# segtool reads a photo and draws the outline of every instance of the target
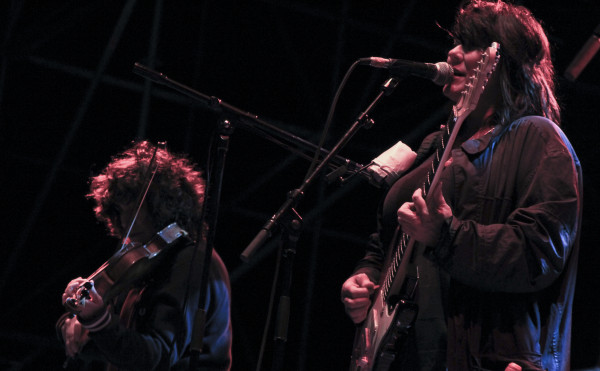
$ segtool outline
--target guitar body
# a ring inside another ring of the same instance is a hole
[[[418,267],[413,263],[419,251],[414,251],[418,245],[398,228],[392,241],[380,284],[372,298],[372,303],[365,320],[357,329],[350,366],[351,371],[388,371],[397,356],[399,349],[407,339],[418,313],[418,308],[414,300],[418,279]],[[421,189],[424,197],[439,184],[441,171],[437,171],[440,164],[445,164],[450,157],[450,153],[463,121],[474,109],[487,83],[499,60],[498,46],[495,42],[482,53],[482,57],[465,87],[461,98],[453,108],[453,117],[446,126],[441,146],[433,157],[431,168]]]
[[[408,333],[413,324],[418,312],[418,307],[414,302],[402,299],[393,304],[388,304],[382,295],[382,291],[378,290],[366,319],[357,329],[356,333],[350,370],[355,371],[385,371],[389,370],[400,348],[408,338]]]
[[[397,246],[396,252],[402,252],[408,258],[400,260],[398,253],[387,258],[386,272],[405,272],[401,287],[395,287],[399,284],[399,280],[393,284],[390,280],[390,275],[384,275],[372,299],[372,303],[365,320],[359,326],[356,332],[350,370],[355,371],[388,371],[398,351],[408,338],[409,331],[413,325],[418,313],[418,305],[413,301],[419,277],[417,267],[410,261],[415,256],[412,252],[415,247],[415,242],[407,240],[405,235],[397,229],[392,242],[393,246]],[[390,296],[390,290],[394,290],[394,294]],[[396,240],[402,234],[402,240]]]

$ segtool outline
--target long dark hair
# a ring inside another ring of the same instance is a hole
[[[496,1],[472,0],[463,5],[456,16],[454,25],[450,32],[456,43],[462,44],[466,50],[485,49],[494,41],[500,44],[500,60],[496,73],[500,73],[500,84],[502,96],[502,104],[493,120],[501,124],[506,125],[523,115],[541,115],[560,125],[560,109],[555,94],[554,69],[551,58],[550,47],[546,34],[541,24],[526,7],[506,3],[500,0]]]
[[[145,201],[155,229],[158,232],[172,222],[177,222],[179,226],[187,231],[193,239],[198,238],[197,233],[201,224],[202,210],[205,192],[205,182],[201,173],[190,160],[183,156],[174,155],[165,149],[158,148],[147,140],[135,143],[129,148],[114,157],[99,175],[90,178],[90,191],[87,197],[93,200],[95,204],[94,212],[98,220],[105,224],[110,234],[117,237],[123,238],[125,232],[118,222],[119,213],[117,205],[126,205],[137,201],[139,195],[142,191],[153,155],[156,151],[154,162],[158,167]]]

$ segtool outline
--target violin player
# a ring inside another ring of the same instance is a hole
[[[62,297],[63,303],[68,310],[56,323],[57,333],[64,343],[69,368],[119,370],[171,370],[189,369],[194,318],[199,307],[206,312],[201,351],[195,364],[200,370],[230,370],[232,334],[230,314],[230,284],[226,268],[216,251],[212,250],[210,270],[205,288],[205,296],[201,294],[202,268],[206,245],[202,220],[202,211],[205,194],[205,182],[201,173],[187,157],[174,154],[147,141],[139,141],[118,155],[97,175],[90,179],[90,191],[87,197],[93,201],[96,218],[106,226],[109,234],[122,240],[123,246],[119,251],[155,250],[146,261],[152,260],[154,265],[130,279],[120,292],[104,295],[98,283],[94,284],[94,279],[76,278],[68,284]],[[173,227],[179,232],[175,241],[161,241],[166,230]],[[162,242],[162,250],[148,243],[155,240]],[[206,297],[204,303],[199,305],[201,295]]]

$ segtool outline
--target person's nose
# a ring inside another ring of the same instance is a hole
[[[448,52],[447,61],[447,63],[451,65],[451,66],[455,66],[459,64],[463,61],[464,57],[463,56],[463,50],[461,45],[457,45],[452,49]]]

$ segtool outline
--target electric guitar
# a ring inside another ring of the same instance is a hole
[[[365,320],[357,329],[355,337],[350,367],[350,371],[384,371],[389,369],[396,356],[398,350],[406,339],[409,330],[413,325],[419,309],[414,301],[419,275],[417,266],[413,263],[416,252],[415,242],[397,226],[378,290],[374,293],[372,304]],[[468,79],[460,99],[453,107],[453,114],[445,128],[441,145],[437,148],[428,174],[422,188],[424,198],[438,185],[441,172],[436,170],[449,159],[452,148],[463,121],[475,108],[499,59],[499,44],[495,42],[483,52],[478,65]]]

